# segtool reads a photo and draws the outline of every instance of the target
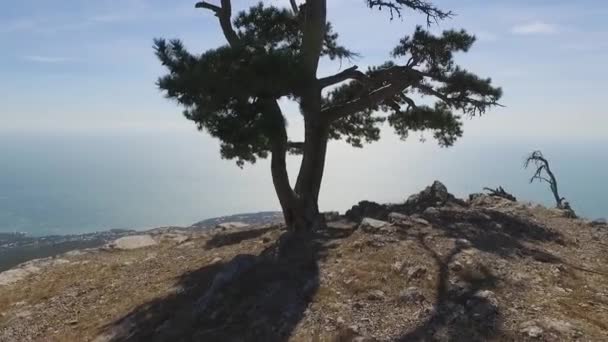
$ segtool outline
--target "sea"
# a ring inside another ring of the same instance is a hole
[[[239,213],[275,210],[279,208],[272,185],[269,163],[266,159],[239,169],[233,161],[220,159],[218,142],[195,130],[123,130],[114,132],[5,132],[0,134],[0,232],[23,232],[33,236],[86,233],[111,229],[144,229],[162,226],[187,226],[206,218]],[[340,142],[330,143],[320,203],[321,209],[327,211],[344,211],[360,200],[372,200],[380,202],[399,202],[437,180],[442,181],[453,194],[464,197],[485,187],[502,186],[521,200],[553,205],[553,198],[546,183],[528,183],[533,170],[525,170],[522,165],[526,155],[537,148],[543,151],[558,179],[560,192],[580,215],[592,219],[608,216],[608,181],[608,141],[595,139],[515,138],[501,138],[467,135],[450,148],[440,148],[430,139],[424,143],[415,137],[404,142],[393,136],[359,150]],[[295,179],[298,163],[298,156],[289,158],[290,177]]]

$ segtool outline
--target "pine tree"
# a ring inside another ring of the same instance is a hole
[[[333,75],[318,76],[319,59],[351,59],[359,55],[339,43],[338,36],[326,18],[326,0],[307,0],[298,5],[294,0],[282,7],[260,3],[233,16],[231,0],[220,0],[219,6],[203,1],[194,7],[212,11],[218,19],[227,44],[197,55],[188,52],[180,40],[155,39],[155,53],[169,72],[158,80],[159,88],[185,108],[184,116],[221,141],[221,157],[235,160],[240,167],[246,162],[254,163],[257,159],[271,157],[271,170],[274,186],[288,226],[296,232],[315,230],[324,223],[317,206],[325,162],[327,146],[329,139],[343,139],[356,148],[380,138],[380,125],[387,120],[399,136],[405,139],[410,131],[430,131],[441,146],[450,146],[462,135],[461,116],[479,116],[498,103],[502,89],[492,86],[490,79],[481,78],[455,64],[453,58],[455,52],[467,52],[476,38],[463,30],[449,30],[435,36],[420,26],[412,34],[401,39],[393,50],[389,61],[364,71],[353,66]],[[413,10],[426,16],[427,26],[452,16],[451,12],[443,11],[425,0],[364,0],[367,7],[387,10],[391,17],[400,17],[405,10]],[[298,102],[305,129],[303,143],[288,140],[285,118],[277,102],[283,97]],[[303,155],[296,183],[290,184],[286,167],[286,156],[289,152]],[[431,97],[436,101],[432,106],[416,103],[420,97]]]

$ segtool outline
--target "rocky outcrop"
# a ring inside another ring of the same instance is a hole
[[[381,220],[385,220],[389,212],[388,206],[380,204],[370,201],[361,201],[350,209],[345,213],[345,217],[355,222],[359,222],[366,217]]]
[[[418,214],[423,212],[428,208],[432,207],[453,206],[466,206],[466,202],[449,193],[446,186],[439,181],[435,181],[432,185],[426,188],[422,191],[409,197],[404,203],[398,204],[379,204],[375,202],[367,201],[361,201],[345,213],[345,217],[355,222],[359,222],[366,217],[381,220],[388,220],[389,213],[398,213],[406,215]]]

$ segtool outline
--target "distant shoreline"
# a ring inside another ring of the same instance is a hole
[[[212,228],[222,223],[229,222],[240,222],[248,224],[264,224],[282,221],[282,213],[274,211],[264,211],[262,212],[237,214],[206,219],[198,222],[188,227],[180,227],[176,226],[138,229],[114,229],[89,233],[79,234],[32,236],[25,233],[0,233],[0,273],[30,260],[41,258],[51,257],[74,250],[100,247],[114,240],[124,236],[140,234],[166,228],[195,229],[203,229]]]

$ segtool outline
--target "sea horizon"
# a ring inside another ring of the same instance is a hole
[[[184,132],[164,131],[150,131],[83,134],[20,133],[0,135],[0,159],[7,161],[0,170],[0,232],[21,232],[34,236],[80,234],[118,229],[143,230],[166,226],[188,226],[207,218],[243,213],[280,210],[273,188],[267,159],[240,169],[232,161],[222,160],[216,150],[207,145],[218,143],[205,135],[193,130]],[[361,200],[371,200],[384,203],[402,201],[437,180],[447,185],[449,191],[462,198],[483,188],[502,186],[521,201],[553,206],[551,194],[546,184],[528,184],[534,170],[524,170],[522,164],[526,154],[540,148],[549,159],[558,179],[560,190],[580,216],[592,219],[608,216],[608,204],[603,203],[602,198],[608,187],[603,181],[603,170],[608,169],[608,155],[593,153],[594,147],[605,143],[601,141],[580,141],[561,144],[554,139],[533,138],[497,141],[493,144],[467,133],[453,148],[441,149],[432,141],[421,143],[414,137],[388,153],[382,151],[382,142],[360,149],[353,149],[341,143],[330,143],[323,189],[320,201],[321,210],[343,212]],[[290,158],[289,165],[291,179],[296,174],[298,158]]]

